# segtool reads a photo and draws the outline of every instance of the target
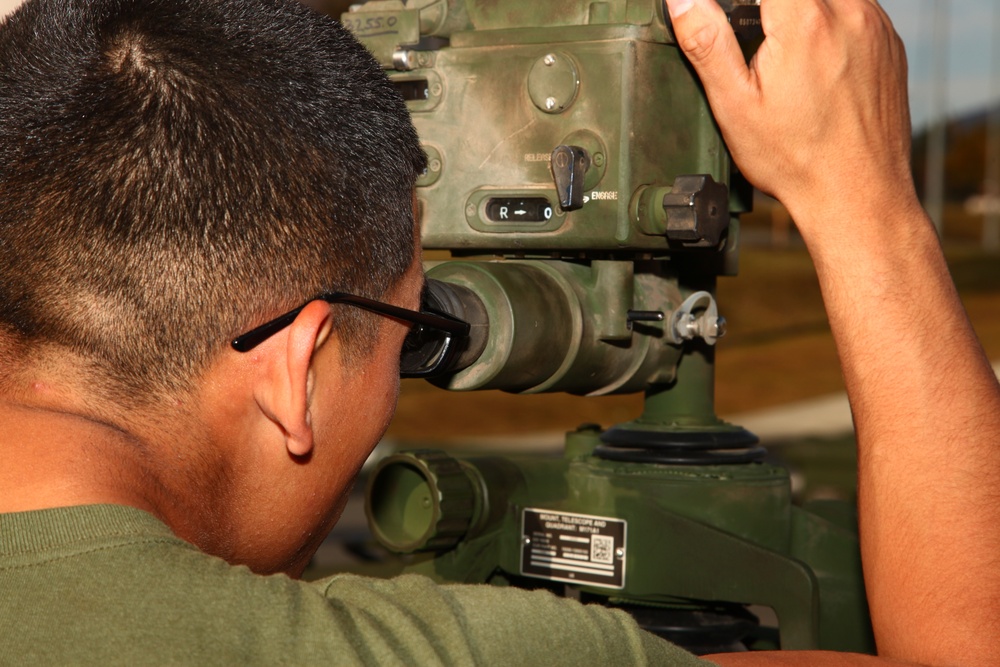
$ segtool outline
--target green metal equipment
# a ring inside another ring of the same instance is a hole
[[[718,419],[714,411],[714,343],[726,330],[715,299],[716,278],[737,273],[740,213],[748,210],[752,194],[735,172],[699,83],[675,44],[662,0],[408,0],[372,0],[345,13],[341,19],[374,53],[407,101],[430,163],[417,188],[424,247],[450,251],[452,259],[428,267],[432,297],[441,309],[471,322],[473,332],[442,386],[454,390],[497,389],[520,393],[561,392],[590,395],[644,391],[646,408],[637,420],[604,430],[586,424],[568,435],[563,458],[489,457],[458,459],[434,450],[399,453],[381,461],[367,489],[369,524],[382,545],[410,555],[408,568],[440,580],[549,588],[559,594],[627,609],[646,627],[697,652],[768,647],[872,651],[855,529],[841,520],[845,508],[793,506],[787,470],[767,463],[754,435]],[[748,1],[723,3],[748,55],[760,40],[759,9]],[[773,609],[778,632],[761,630],[752,612]]]

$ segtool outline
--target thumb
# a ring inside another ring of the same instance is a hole
[[[749,88],[750,73],[735,35],[723,10],[715,0],[666,0],[677,42],[696,70],[705,87],[713,107],[720,104],[725,105],[732,97],[741,98],[740,94]],[[722,109],[715,108],[717,115]]]

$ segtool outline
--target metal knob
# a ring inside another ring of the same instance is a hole
[[[666,236],[668,240],[686,245],[713,247],[718,245],[730,222],[728,189],[725,185],[718,183],[709,175],[677,176],[669,194],[663,196],[662,205],[667,217]]]

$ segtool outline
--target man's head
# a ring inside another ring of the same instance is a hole
[[[333,522],[354,475],[384,429],[395,404],[404,323],[347,306],[313,301],[287,327],[245,355],[229,348],[230,339],[324,292],[349,292],[416,309],[422,278],[415,251],[412,187],[425,161],[404,105],[372,58],[340,26],[291,0],[30,0],[0,28],[0,425],[0,511],[113,501],[149,509],[201,548],[262,571],[297,570]]]
[[[409,266],[413,255],[411,189],[424,160],[404,106],[370,56],[339,26],[290,0],[234,0],[206,2],[171,0],[40,0],[27,2],[0,32],[0,328],[12,351],[30,356],[56,347],[85,359],[106,397],[133,401],[186,388],[231,336],[322,291],[345,291],[378,298],[393,287]],[[345,308],[337,324],[356,334],[371,319]]]

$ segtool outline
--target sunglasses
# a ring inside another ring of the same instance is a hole
[[[251,330],[237,337],[231,343],[232,348],[239,352],[247,352],[290,325],[307,304],[317,299],[332,304],[346,304],[387,317],[410,323],[411,327],[403,343],[400,359],[400,377],[405,378],[426,378],[447,373],[458,346],[458,342],[469,334],[470,324],[444,313],[433,311],[428,299],[428,291],[425,285],[421,300],[421,311],[413,311],[352,294],[337,292],[320,294],[299,307]]]

